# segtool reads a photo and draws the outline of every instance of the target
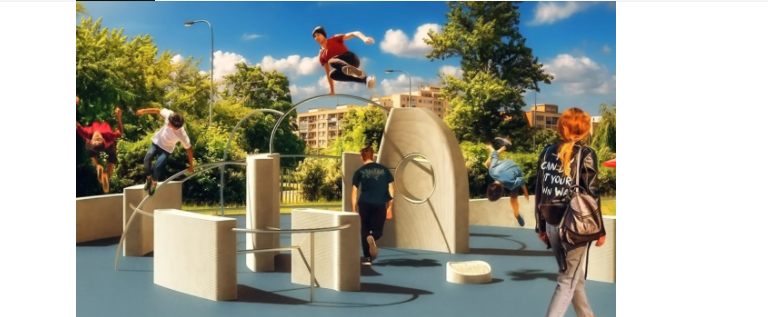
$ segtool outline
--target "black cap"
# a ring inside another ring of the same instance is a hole
[[[312,35],[313,39],[316,33],[319,33],[323,35],[323,36],[327,38],[327,36],[325,30],[322,26],[318,26],[313,30]]]

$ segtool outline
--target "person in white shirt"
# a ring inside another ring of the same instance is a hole
[[[177,143],[182,143],[187,152],[189,163],[188,172],[192,173],[194,169],[194,164],[193,153],[190,140],[184,129],[184,120],[183,116],[165,108],[163,109],[141,109],[136,112],[137,115],[150,114],[159,114],[165,119],[165,123],[162,128],[155,133],[152,138],[152,143],[144,159],[145,172],[147,179],[144,189],[149,192],[149,195],[153,195],[156,188],[157,182],[160,178],[163,168],[171,154],[175,149]],[[157,156],[156,164],[152,165],[152,160]]]

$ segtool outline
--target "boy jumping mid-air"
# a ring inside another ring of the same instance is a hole
[[[374,88],[376,81],[375,76],[367,76],[363,70],[359,69],[360,65],[360,61],[357,55],[348,49],[343,42],[357,36],[367,44],[373,44],[374,40],[370,37],[366,37],[360,32],[353,32],[342,35],[336,35],[330,38],[327,38],[326,32],[322,26],[317,26],[312,33],[314,40],[322,46],[319,55],[320,64],[324,67],[330,88],[330,94],[335,94],[334,81],[364,83],[370,89]]]
[[[150,195],[154,194],[157,184],[167,160],[174,151],[177,144],[181,142],[187,152],[189,163],[188,172],[192,173],[194,169],[194,164],[193,153],[189,138],[184,129],[184,120],[183,116],[165,108],[163,109],[143,109],[136,112],[137,115],[150,114],[160,114],[165,120],[164,126],[152,136],[152,143],[144,159],[145,173],[147,180],[144,188]],[[152,166],[152,160],[157,157],[156,163]]]
[[[503,194],[503,189],[505,188],[510,191],[510,202],[515,216],[520,226],[524,226],[524,220],[519,214],[519,204],[517,199],[519,187],[523,190],[526,200],[529,201],[529,197],[523,176],[523,172],[517,163],[510,159],[506,160],[499,160],[499,155],[505,151],[512,144],[508,141],[498,137],[494,140],[499,146],[499,150],[494,150],[492,144],[486,144],[487,149],[492,153],[484,165],[489,169],[490,176],[494,179],[493,183],[489,185],[487,192],[489,201],[493,202],[498,200]]]
[[[114,167],[117,162],[117,156],[116,147],[117,139],[123,134],[122,113],[121,109],[116,108],[115,113],[119,129],[118,131],[113,131],[110,125],[106,122],[94,122],[89,126],[83,127],[76,121],[76,131],[86,142],[86,148],[97,170],[97,178],[105,194],[109,192],[109,179],[114,171]],[[104,169],[99,160],[100,152],[106,152],[108,167],[105,174]],[[76,97],[76,104],[79,104],[79,97]]]

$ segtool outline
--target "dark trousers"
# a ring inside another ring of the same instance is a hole
[[[349,76],[343,73],[342,68],[345,66],[351,66],[357,68],[360,66],[360,61],[358,57],[352,51],[348,51],[328,60],[332,69],[329,75],[332,80],[336,81],[349,82],[366,83],[366,79]]]
[[[366,258],[371,257],[369,250],[369,245],[366,238],[371,234],[375,240],[379,240],[383,234],[383,230],[386,219],[387,204],[372,204],[364,202],[358,202],[358,209],[361,222],[361,233],[363,253]]]
[[[153,143],[151,146],[144,159],[145,176],[152,176],[152,181],[159,181],[163,168],[167,162],[170,155],[169,153]],[[157,159],[154,165],[152,165],[152,161],[156,156]]]

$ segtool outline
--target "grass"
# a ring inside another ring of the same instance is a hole
[[[614,197],[605,197],[601,199],[601,210],[603,215],[606,216],[616,216],[616,198]]]
[[[341,211],[341,201],[332,201],[330,202],[307,202],[288,204],[281,204],[280,213],[285,214],[290,213],[292,209],[299,208],[309,208],[338,211]],[[186,211],[193,211],[201,214],[212,215],[215,213],[220,213],[221,208],[220,205],[196,206],[198,205],[186,205],[181,208]],[[228,216],[245,215],[245,206],[229,205],[225,204],[224,214]]]

